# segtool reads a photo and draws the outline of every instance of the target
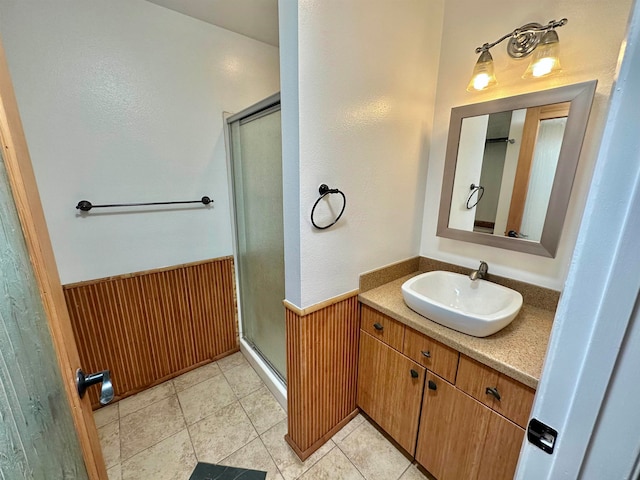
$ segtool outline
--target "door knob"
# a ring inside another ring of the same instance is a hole
[[[94,374],[85,375],[81,368],[76,371],[76,384],[79,396],[83,398],[87,388],[98,383],[101,383],[100,404],[105,405],[112,401],[114,395],[114,391],[110,376],[109,370],[105,370]]]

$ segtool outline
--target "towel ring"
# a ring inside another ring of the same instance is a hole
[[[320,196],[316,201],[313,206],[311,212],[311,222],[313,226],[317,229],[323,230],[328,228],[336,224],[343,214],[345,210],[346,206],[346,197],[343,192],[338,189],[331,189],[325,184],[321,184],[319,188],[319,192]],[[343,205],[341,210],[333,222],[325,226],[319,226],[315,223],[314,218],[314,212],[316,207],[321,200],[326,196],[335,193],[340,194],[343,199]]]
[[[475,207],[480,201],[482,198],[484,194],[484,187],[483,187],[479,185],[471,184],[470,187],[470,191],[471,191],[469,195],[466,203],[466,207],[467,209],[471,209]],[[470,205],[470,202],[474,194],[476,194],[477,192],[477,197],[475,203],[472,205]]]

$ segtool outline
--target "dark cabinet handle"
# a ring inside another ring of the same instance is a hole
[[[497,389],[497,388],[486,387],[485,393],[488,395],[491,395],[496,399],[499,401],[501,400],[501,397]]]
[[[413,369],[410,370],[411,376],[413,378],[417,378],[419,377],[419,373]]]
[[[379,331],[382,331],[384,327],[379,322],[378,324],[377,322],[373,324],[374,328]]]
[[[427,358],[430,358],[431,356],[431,355],[430,351],[421,351],[422,355]]]
[[[433,390],[437,390],[437,385],[434,381],[430,380],[428,382],[428,389]]]

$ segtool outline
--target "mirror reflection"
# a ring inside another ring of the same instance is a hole
[[[468,117],[462,120],[452,206],[449,218],[449,227],[481,233],[519,238],[540,242],[571,102],[553,104]]]
[[[596,85],[596,80],[542,91],[453,108],[451,114],[437,232],[438,236],[550,257],[554,257],[558,247]]]

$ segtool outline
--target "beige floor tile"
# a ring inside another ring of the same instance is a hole
[[[221,408],[236,402],[236,398],[231,388],[226,379],[222,374],[199,383],[178,393],[178,397],[183,410],[185,419],[189,426],[214,413]]]
[[[219,366],[223,372],[227,371],[238,366],[244,365],[248,365],[248,362],[244,356],[241,352],[237,352],[221,359],[216,362]]]
[[[404,473],[399,480],[437,480],[432,476],[423,474],[418,468],[416,464],[412,464]]]
[[[122,480],[122,477],[121,464],[117,464],[107,470],[108,480]]]
[[[252,441],[228,457],[218,462],[222,465],[258,470],[267,472],[267,476],[266,480],[275,480],[282,478],[274,462],[259,437]]]
[[[408,459],[390,442],[366,420],[352,432],[339,444],[339,448],[364,476],[368,480],[386,480],[397,479],[406,470],[410,463]]]
[[[173,480],[188,479],[197,462],[189,437],[186,429],[139,453],[122,464],[122,480],[144,480],[148,479],[159,480]]]
[[[273,396],[266,386],[262,386],[260,389],[239,400],[242,405],[259,435],[263,433],[276,424],[286,418],[286,414],[280,405]]]
[[[257,437],[257,434],[250,421],[238,401],[216,411],[211,415],[189,427],[189,431],[198,460],[202,462],[216,463],[225,458]]]
[[[300,478],[300,480],[364,480],[364,478],[357,469],[347,458],[339,448],[334,448],[322,458],[306,472]]]
[[[309,469],[336,445],[330,440],[318,450],[303,462],[301,461],[285,441],[284,436],[287,432],[287,423],[285,419],[260,436],[263,442],[283,476],[285,480],[292,480],[297,478]]]
[[[121,454],[123,461],[138,453],[175,434],[185,428],[185,424],[180,406],[177,397],[173,395],[141,409],[130,415],[121,417],[120,422]]]
[[[176,391],[179,392],[184,390],[203,381],[221,374],[222,372],[216,362],[199,367],[173,379],[174,386]]]
[[[352,432],[360,425],[366,420],[361,414],[359,414],[354,418],[346,425],[331,438],[337,445],[341,442]]]
[[[98,431],[101,447],[105,463],[108,469],[109,468],[120,463],[120,425],[118,420],[110,423],[99,428]]]
[[[242,398],[259,389],[264,385],[262,381],[252,367],[248,364],[237,366],[229,370],[223,371],[225,376],[237,398]]]
[[[98,428],[110,423],[119,419],[119,402],[98,409],[93,412],[95,423]]]
[[[124,399],[119,402],[118,401],[120,417],[124,417],[174,394],[175,390],[172,381],[168,381],[161,384]]]

